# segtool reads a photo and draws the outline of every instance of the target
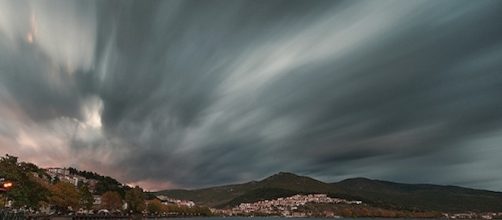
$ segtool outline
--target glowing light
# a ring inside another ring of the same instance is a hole
[[[3,185],[4,188],[9,188],[13,186],[14,185],[10,182],[5,182]]]
[[[33,34],[32,33],[28,33],[26,39],[28,42],[28,43],[32,44],[30,43],[33,43]]]

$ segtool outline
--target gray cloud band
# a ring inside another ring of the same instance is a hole
[[[196,187],[258,179],[281,170],[296,172],[330,181],[356,176],[364,176],[398,181],[443,183],[502,190],[502,178],[495,174],[502,165],[499,161],[502,114],[499,96],[502,92],[502,43],[501,39],[502,3],[494,1],[308,1],[161,1],[53,2],[49,5],[34,1],[0,1],[0,146],[2,150],[45,165],[76,166],[117,176],[123,181],[144,184],[151,188],[170,187]]]

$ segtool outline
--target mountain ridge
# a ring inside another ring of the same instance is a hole
[[[397,184],[404,185],[422,186],[441,187],[446,187],[457,188],[474,190],[479,191],[493,192],[498,193],[502,193],[502,191],[490,190],[491,189],[474,188],[462,186],[453,185],[449,184],[443,184],[423,183],[412,183],[394,182],[392,181],[375,179],[363,177],[356,177],[352,178],[348,178],[337,182],[332,182],[329,184],[335,184],[345,182],[349,182],[361,180],[372,181],[383,183]]]
[[[303,176],[288,172],[280,172],[258,181],[251,181],[239,184],[224,185],[199,189],[185,190],[164,190],[153,193],[157,195],[165,195],[175,198],[191,200],[197,203],[211,207],[221,208],[234,206],[244,202],[251,202],[288,196],[296,194],[323,193],[339,198],[360,200],[373,206],[398,209],[454,212],[455,211],[502,211],[502,192],[448,185],[400,183],[382,180],[378,180],[361,177],[351,178],[331,183],[323,182],[307,176]]]

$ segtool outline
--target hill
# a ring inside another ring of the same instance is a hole
[[[192,190],[167,190],[156,192],[155,195],[164,195],[174,198],[191,200],[199,204],[217,208],[232,207],[244,202],[253,202],[298,194],[319,193],[325,193],[333,197],[361,200],[367,204],[378,207],[406,210],[418,210],[452,212],[471,211],[502,211],[502,193],[483,190],[479,190],[453,186],[445,186],[426,184],[407,184],[361,178],[349,179],[334,183],[327,183],[304,176],[300,176],[290,173],[282,172],[259,181],[254,181],[246,183]]]
[[[348,194],[362,199],[374,205],[400,209],[423,210],[435,210],[451,212],[464,211],[502,211],[502,193],[484,190],[480,190],[460,187],[456,186],[446,186],[427,184],[407,184],[361,178],[354,178],[335,183],[332,183],[333,187],[343,191]]]
[[[3,207],[4,203],[7,199],[11,200],[13,208],[26,207],[36,210],[45,204],[55,204],[59,202],[64,203],[63,199],[56,198],[57,193],[64,192],[63,194],[68,200],[72,199],[77,200],[82,199],[81,203],[92,204],[93,195],[100,195],[111,191],[116,192],[124,199],[126,192],[132,189],[128,186],[121,183],[112,177],[100,175],[94,172],[80,171],[74,168],[55,168],[43,169],[32,163],[28,162],[19,161],[17,157],[10,155],[0,156],[0,179],[13,183],[9,190],[4,189],[0,195],[0,207]],[[71,189],[65,188],[61,188],[61,183],[66,183],[64,187],[69,185]],[[71,192],[76,192],[74,198],[66,193]],[[69,206],[65,204],[65,208]]]
[[[156,192],[155,195],[165,195],[171,197],[180,199],[191,200],[201,205],[212,207],[222,207],[231,205],[241,201],[249,202],[280,197],[279,195],[288,195],[292,193],[297,194],[300,192],[310,192],[309,190],[313,190],[312,192],[321,192],[328,193],[332,192],[332,185],[308,177],[300,176],[291,173],[281,172],[260,181],[253,181],[245,183],[192,190],[167,190]]]

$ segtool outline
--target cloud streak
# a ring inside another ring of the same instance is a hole
[[[376,1],[249,1],[112,1],[62,2],[0,1],[0,150],[48,166],[72,166],[99,171],[129,183],[142,184],[151,189],[167,187],[197,187],[258,179],[279,171],[290,171],[330,181],[357,176],[362,176],[406,182],[426,182],[502,190],[502,179],[495,174],[501,164],[495,155],[502,153],[499,143],[502,122],[501,103],[497,97],[502,91],[501,65],[502,47],[500,26],[502,5],[495,1],[383,1]]]

